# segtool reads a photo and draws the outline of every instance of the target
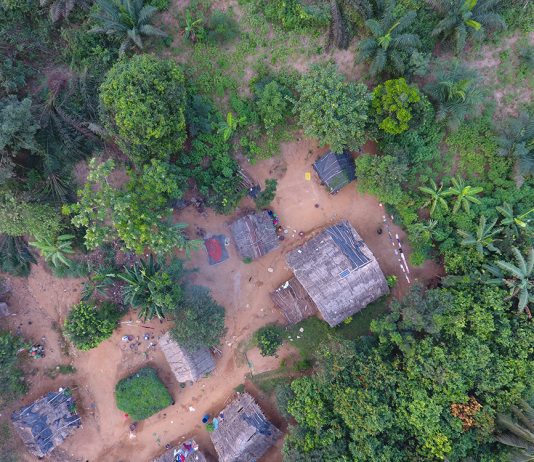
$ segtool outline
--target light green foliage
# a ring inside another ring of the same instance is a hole
[[[417,87],[413,86],[407,84],[404,78],[401,78],[393,80],[389,80],[379,85],[373,90],[371,107],[378,125],[380,129],[390,134],[397,135],[409,129],[409,123],[413,119],[412,111],[412,106],[419,102],[421,98]]]
[[[39,250],[47,263],[51,264],[55,267],[64,266],[70,267],[72,263],[70,259],[65,255],[74,253],[72,246],[72,241],[75,236],[68,234],[58,236],[53,240],[37,237],[37,241],[28,243]]]
[[[451,180],[452,184],[447,191],[447,195],[454,197],[454,203],[452,213],[457,213],[460,209],[461,206],[465,212],[469,213],[471,204],[480,204],[480,199],[476,196],[483,191],[482,187],[468,185],[461,177],[453,177]]]
[[[246,194],[246,190],[243,186],[238,175],[239,166],[235,159],[231,156],[229,143],[225,141],[222,136],[215,134],[202,134],[193,140],[191,152],[187,156],[183,156],[178,160],[181,174],[194,179],[200,192],[207,199],[207,204],[218,212],[227,214],[233,212],[240,201]]]
[[[483,39],[485,35],[492,31],[506,29],[506,24],[500,15],[494,11],[498,3],[493,0],[434,0],[431,2],[441,19],[432,32],[433,35],[453,42],[457,53],[461,52],[464,48],[468,37],[472,37],[478,40]]]
[[[173,317],[175,324],[171,331],[171,335],[178,344],[192,350],[203,347],[209,348],[218,346],[226,331],[225,326],[225,311],[223,307],[216,303],[210,295],[209,290],[203,287],[195,286],[187,289],[184,295],[184,298]]]
[[[103,117],[106,128],[117,137],[118,144],[138,166],[154,158],[165,160],[181,149],[186,138],[184,109],[185,105],[185,81],[183,73],[173,61],[159,59],[149,55],[140,55],[120,61],[112,67],[100,89],[100,98],[103,109]]]
[[[390,155],[378,156],[365,154],[360,156],[356,159],[356,174],[358,179],[357,184],[358,191],[375,195],[382,201],[389,204],[397,204],[402,202],[404,196],[401,185],[405,180],[406,170],[406,166],[400,163],[398,159]]]
[[[33,152],[37,151],[38,147],[35,140],[35,135],[40,126],[35,121],[31,111],[32,100],[29,97],[19,101],[16,96],[8,96],[0,100],[0,153],[15,156],[20,150],[26,150]]]
[[[147,260],[141,259],[130,268],[124,266],[124,271],[114,276],[126,283],[123,289],[123,302],[138,310],[138,317],[143,320],[150,320],[155,317],[163,319],[170,313],[176,311],[182,299],[181,279],[183,272],[181,260],[174,259],[168,266],[156,261],[151,254]]]
[[[23,372],[20,367],[20,361],[19,350],[28,347],[27,343],[20,337],[13,335],[9,332],[5,331],[0,331],[0,387],[1,391],[0,396],[0,409],[2,409],[11,402],[21,397],[27,390],[27,386],[24,380]]]
[[[401,18],[397,18],[394,10],[395,2],[391,1],[383,3],[384,9],[380,19],[368,19],[365,24],[371,33],[371,37],[363,39],[359,44],[359,51],[358,60],[363,61],[370,61],[370,74],[375,76],[387,70],[398,75],[404,74],[407,70],[410,57],[421,45],[421,41],[418,35],[407,32],[416,17],[416,11],[408,11]]]
[[[262,209],[267,208],[274,199],[276,194],[277,185],[277,181],[274,179],[266,179],[265,184],[265,189],[260,192],[255,200],[257,209]]]
[[[437,207],[440,207],[447,211],[449,208],[446,199],[449,195],[448,192],[443,190],[443,183],[438,187],[436,183],[433,179],[430,179],[430,186],[419,187],[419,190],[425,194],[430,197],[428,199],[423,205],[425,207],[430,205],[430,215],[434,215],[433,214]]]
[[[290,103],[287,98],[288,94],[287,90],[274,80],[264,86],[259,92],[256,104],[261,121],[267,131],[271,131],[277,126],[282,124],[289,114]]]
[[[257,343],[259,349],[262,356],[272,356],[276,355],[277,350],[282,344],[282,333],[281,328],[277,325],[273,324],[271,325],[265,326],[260,329],[254,334],[254,338]]]
[[[225,119],[220,122],[219,126],[218,133],[222,135],[222,137],[225,142],[229,141],[232,136],[239,126],[246,124],[246,117],[242,116],[234,116],[233,112],[228,112]]]
[[[173,400],[166,387],[160,380],[156,371],[152,368],[147,367],[139,370],[134,374],[118,382],[115,389],[115,395],[117,406],[120,410],[124,412],[134,421],[138,421],[146,419],[163,409],[171,405]]]
[[[153,17],[159,9],[149,4],[145,5],[144,0],[97,0],[98,7],[96,13],[93,18],[98,25],[93,28],[90,32],[117,36],[122,42],[120,49],[122,55],[129,47],[136,47],[143,50],[143,37],[167,37],[166,33],[151,24]],[[162,3],[157,6],[164,6]]]
[[[73,213],[72,223],[77,227],[85,227],[85,244],[88,249],[94,249],[105,242],[110,242],[118,238],[122,241],[125,248],[140,254],[147,248],[159,253],[167,253],[176,248],[182,249],[189,246],[181,232],[185,225],[172,223],[172,211],[169,207],[169,200],[181,197],[181,183],[174,166],[154,159],[142,167],[140,174],[129,171],[129,178],[124,185],[115,185],[109,178],[115,170],[115,163],[111,160],[99,164],[94,157],[89,164],[90,169],[84,189],[78,191],[79,199],[78,203],[64,208],[66,212]]]
[[[0,234],[6,234],[10,236],[22,236],[29,235],[34,236],[51,237],[56,235],[61,226],[58,215],[54,209],[48,205],[28,202],[18,198],[9,193],[0,194]]]
[[[334,448],[342,453],[330,460],[340,460],[398,462],[410,460],[416,462],[446,460],[459,462],[469,456],[477,460],[504,462],[505,453],[492,445],[495,412],[516,402],[527,389],[533,365],[528,358],[534,332],[526,322],[510,316],[502,291],[473,284],[457,289],[415,290],[401,301],[393,303],[390,314],[372,324],[377,340],[365,339],[355,343],[335,344],[323,350],[320,375],[296,379],[292,384],[293,397],[287,407],[298,423],[286,440],[285,452],[297,451],[308,461],[315,452]],[[451,404],[467,402],[470,396],[475,396],[484,406],[475,417],[475,429],[463,431],[461,421],[451,415]]]
[[[117,327],[117,323],[121,315],[115,306],[110,303],[105,303],[98,307],[92,304],[81,302],[72,307],[64,324],[64,331],[66,336],[71,340],[75,347],[81,350],[88,350],[96,347],[105,340],[109,338]]]
[[[317,138],[321,145],[329,145],[334,152],[342,152],[345,148],[356,149],[363,145],[365,138],[365,125],[367,120],[370,96],[365,85],[346,82],[344,77],[338,71],[334,64],[314,65],[308,73],[303,76],[296,86],[300,95],[295,105],[295,113],[298,114],[300,123],[306,135],[312,137]]]

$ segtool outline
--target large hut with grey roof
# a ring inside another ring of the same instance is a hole
[[[268,421],[251,395],[247,393],[241,394],[224,409],[220,416],[218,426],[210,435],[215,448],[218,454],[220,462],[249,462],[259,460],[283,433]]]
[[[189,382],[194,382],[207,375],[215,369],[215,362],[211,353],[208,348],[201,348],[194,350],[187,349],[177,344],[171,337],[169,331],[161,337],[159,344],[162,351],[170,367],[178,382],[182,383]]]
[[[282,312],[290,323],[295,323],[313,314],[317,311],[330,326],[334,326],[363,309],[370,303],[389,293],[388,285],[376,259],[357,232],[347,220],[329,227],[298,248],[286,254],[286,260],[295,276],[278,288],[271,296],[275,304]]]
[[[81,418],[76,412],[75,402],[69,390],[61,389],[56,392],[50,392],[40,399],[14,412],[11,417],[16,433],[20,436],[29,452],[39,458],[47,456],[81,425]]]

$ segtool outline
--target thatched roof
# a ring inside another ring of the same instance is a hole
[[[210,435],[215,448],[219,456],[219,462],[249,462],[257,460],[263,456],[282,434],[278,429],[267,420],[251,395],[244,393],[239,396],[222,411],[223,417],[218,426]]]
[[[206,458],[203,453],[198,450],[198,446],[194,440],[188,440],[183,443],[178,447],[170,449],[152,461],[155,462],[183,462],[206,462]],[[183,459],[180,457],[183,456]]]
[[[317,312],[317,308],[314,303],[308,295],[306,291],[297,279],[293,277],[280,286],[280,287],[270,294],[275,305],[283,314],[290,324],[294,324],[299,322],[304,319],[313,315]]]
[[[332,152],[328,152],[328,153],[319,158],[313,165],[314,168],[322,182],[327,186],[331,193],[335,193],[351,182],[356,178],[354,161],[350,153],[346,152],[339,154]]]
[[[295,276],[314,302],[324,319],[333,327],[377,299],[389,292],[388,285],[375,257],[356,231],[348,221],[343,221],[328,228],[302,246],[292,251],[286,255],[286,259]]]
[[[37,457],[44,457],[60,444],[81,425],[80,416],[75,413],[75,403],[70,393],[65,390],[51,392],[37,401],[14,412],[11,418],[16,431],[23,441],[29,451]]]
[[[170,333],[166,332],[160,340],[159,344],[178,382],[196,381],[211,372],[215,369],[215,362],[208,348],[201,348],[194,351],[190,351],[180,346],[170,337]]]
[[[239,253],[242,258],[256,259],[266,254],[280,245],[272,219],[266,211],[255,212],[238,219],[231,224],[231,230],[235,244]]]

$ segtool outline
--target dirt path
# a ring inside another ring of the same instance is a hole
[[[291,275],[283,259],[287,250],[300,244],[313,231],[342,219],[348,219],[356,228],[376,256],[384,273],[398,275],[399,283],[395,290],[396,295],[405,293],[408,288],[386,233],[380,235],[375,231],[381,226],[384,210],[373,197],[356,193],[354,185],[348,186],[335,196],[331,196],[320,184],[312,169],[312,163],[323,150],[309,140],[283,144],[281,156],[246,167],[251,175],[262,184],[267,177],[276,177],[279,181],[278,193],[273,205],[288,233],[280,248],[250,264],[244,264],[237,255],[233,244],[229,246],[230,259],[217,266],[209,266],[204,249],[193,254],[188,267],[198,269],[189,277],[193,283],[209,286],[216,300],[226,307],[228,332],[221,347],[222,355],[217,360],[217,369],[211,376],[193,385],[180,389],[157,346],[150,347],[170,325],[158,321],[142,324],[136,321],[134,313],[125,317],[112,338],[90,352],[72,352],[68,357],[60,350],[61,337],[56,326],[63,322],[70,306],[80,299],[81,280],[55,279],[40,266],[34,268],[28,279],[10,278],[12,288],[11,309],[18,314],[9,319],[10,327],[35,340],[46,336],[47,358],[31,363],[38,370],[31,378],[31,392],[22,402],[27,403],[51,389],[64,385],[76,385],[84,426],[61,446],[75,460],[95,462],[145,462],[164,449],[165,444],[178,441],[193,434],[205,452],[214,454],[209,438],[200,421],[203,413],[217,413],[233,394],[236,387],[244,382],[246,373],[277,369],[282,358],[291,353],[291,347],[284,348],[279,358],[263,358],[252,351],[246,362],[239,350],[239,343],[247,341],[253,332],[267,323],[283,320],[270,301],[269,294]],[[128,426],[131,422],[115,407],[114,390],[116,382],[146,363],[156,366],[177,403],[143,422],[134,438],[130,438]],[[191,232],[200,227],[209,234],[225,234],[230,237],[228,225],[232,217],[218,215],[210,211],[200,214],[190,207],[176,215],[176,219],[189,223]],[[44,369],[70,362],[77,368],[76,374],[52,379],[43,374]],[[437,265],[427,262],[423,267],[411,268],[412,280],[429,280],[441,271]],[[406,249],[405,233],[394,225],[392,231],[398,233]],[[122,335],[134,335],[137,341],[130,343],[121,341]],[[280,460],[279,450],[269,454],[269,461]],[[144,333],[152,335],[148,342],[143,339]],[[311,181],[305,178],[306,171],[311,173]],[[306,237],[298,237],[301,230]]]

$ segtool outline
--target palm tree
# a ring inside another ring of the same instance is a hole
[[[72,261],[65,255],[74,253],[72,246],[72,241],[75,236],[68,234],[58,236],[54,241],[47,238],[37,238],[37,240],[29,243],[31,246],[35,247],[40,251],[46,262],[57,268],[63,265],[64,266],[71,267]]]
[[[52,22],[56,22],[62,19],[67,19],[70,14],[74,8],[78,5],[82,7],[88,7],[90,3],[88,0],[40,0],[40,6],[49,6],[49,14]]]
[[[514,448],[510,456],[510,461],[515,462],[525,462],[534,461],[534,410],[526,401],[521,400],[518,406],[512,406],[511,410],[515,420],[512,416],[499,414],[497,417],[497,422],[501,431],[495,435],[495,439],[501,443]]]
[[[154,14],[158,11],[156,7],[144,4],[144,0],[96,0],[99,8],[97,13],[94,17],[100,25],[90,30],[94,33],[104,33],[110,35],[117,35],[124,39],[119,50],[122,55],[130,46],[134,45],[143,50],[143,45],[142,36],[151,37],[149,36],[167,37],[166,33],[150,24]]]
[[[518,298],[518,312],[526,311],[530,319],[531,315],[528,305],[530,303],[534,303],[534,294],[532,291],[534,284],[534,248],[530,247],[527,260],[516,247],[512,247],[512,251],[515,257],[517,265],[512,263],[500,260],[493,265],[486,265],[484,266],[494,278],[487,280],[487,284],[495,284],[502,285],[510,289],[510,298]]]
[[[496,209],[503,217],[500,223],[502,225],[508,227],[513,231],[515,235],[519,234],[519,229],[526,230],[532,220],[527,218],[534,210],[533,208],[526,212],[520,215],[516,216],[513,210],[513,208],[508,202],[504,202],[502,206],[497,206]]]
[[[475,234],[464,230],[458,230],[458,234],[464,238],[461,242],[461,245],[466,246],[474,247],[481,256],[484,256],[486,250],[492,252],[501,253],[499,249],[494,244],[495,240],[495,236],[499,234],[502,230],[502,228],[495,228],[497,221],[497,219],[488,224],[485,216],[483,214],[480,218]]]
[[[466,185],[463,179],[454,177],[451,181],[453,185],[448,189],[447,194],[456,197],[452,212],[457,213],[461,206],[465,212],[469,213],[471,203],[476,204],[480,204],[480,200],[476,196],[483,191],[483,187],[475,187],[468,185]]]
[[[365,23],[371,33],[371,37],[365,39],[360,42],[359,51],[359,61],[371,61],[370,72],[372,76],[377,75],[385,70],[389,70],[400,75],[404,73],[409,56],[421,46],[420,38],[415,34],[403,32],[412,24],[417,14],[413,11],[407,12],[402,18],[396,19],[394,13],[395,2],[388,2],[380,19],[368,19]]]
[[[124,267],[124,273],[113,275],[127,284],[123,287],[123,302],[139,310],[138,317],[144,320],[149,320],[156,316],[161,319],[165,318],[166,314],[176,309],[181,299],[181,288],[180,283],[177,279],[181,266],[177,261],[173,261],[173,264],[168,267],[164,267],[158,263],[151,254],[147,262],[142,259],[131,268]]]
[[[430,187],[419,187],[420,191],[430,196],[428,200],[423,204],[424,208],[430,205],[430,215],[432,215],[437,207],[439,206],[446,210],[449,210],[448,204],[445,198],[451,194],[447,191],[443,191],[443,184],[441,183],[438,189],[436,182],[432,179],[430,179]]]
[[[456,62],[451,66],[447,64],[442,64],[436,72],[436,80],[426,85],[424,89],[429,96],[436,104],[436,119],[439,121],[446,121],[450,129],[455,130],[466,119],[478,113],[483,100],[482,94],[477,85],[479,79],[476,71],[467,68]]]
[[[434,29],[432,33],[433,36],[439,36],[447,40],[451,40],[454,44],[457,53],[464,49],[468,36],[471,36],[478,39],[482,39],[486,32],[505,29],[506,25],[501,16],[493,11],[500,0],[427,0],[441,17],[440,21]]]
[[[516,118],[512,118],[500,127],[498,140],[499,148],[499,154],[510,157],[515,160],[519,173],[522,177],[534,175],[534,117],[527,112],[523,112]]]

